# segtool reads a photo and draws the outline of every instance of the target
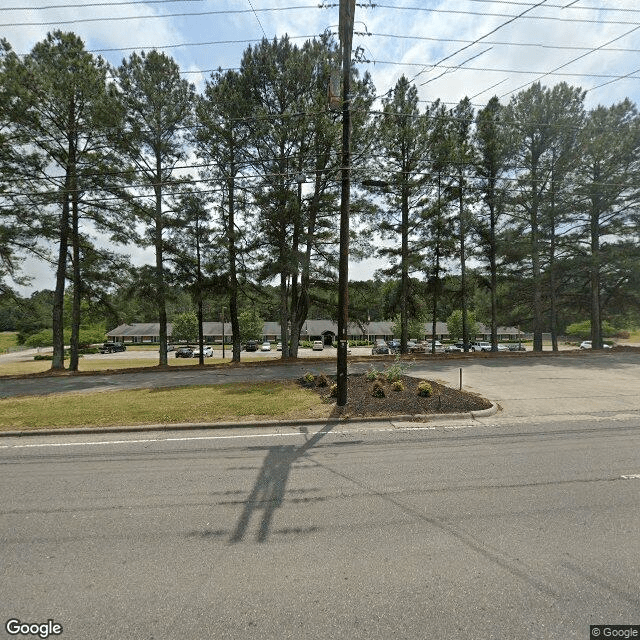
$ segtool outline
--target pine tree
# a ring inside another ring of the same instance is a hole
[[[24,202],[38,212],[38,226],[32,230],[43,238],[54,238],[57,242],[57,265],[53,312],[53,370],[64,369],[64,339],[63,328],[65,284],[68,277],[68,253],[70,248],[73,257],[71,278],[74,288],[70,370],[77,370],[80,319],[81,275],[80,252],[83,219],[87,217],[106,228],[114,228],[90,198],[104,193],[106,185],[102,173],[108,173],[109,160],[104,145],[104,129],[113,124],[114,109],[107,81],[107,65],[87,52],[81,39],[74,34],[57,31],[49,35],[21,60],[14,56],[9,60],[6,69],[13,97],[10,113],[22,148],[35,151],[32,162],[23,164],[21,179]]]
[[[154,50],[148,53],[133,54],[117,69],[117,78],[120,91],[120,106],[124,123],[120,129],[113,132],[112,141],[122,155],[136,168],[136,185],[129,194],[129,204],[133,207],[138,219],[145,227],[144,241],[155,249],[155,296],[159,328],[160,355],[159,365],[167,366],[167,324],[164,232],[174,224],[172,209],[166,202],[179,185],[187,181],[176,172],[176,165],[187,158],[188,148],[186,144],[187,132],[192,123],[195,94],[195,88],[181,77],[178,64],[171,58]]]

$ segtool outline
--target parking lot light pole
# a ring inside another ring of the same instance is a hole
[[[348,266],[349,244],[350,184],[350,128],[351,52],[354,22],[355,0],[340,0],[339,19],[339,34],[342,53],[342,71],[343,75],[342,92],[342,147],[341,180],[340,236],[338,299],[338,340],[337,363],[337,405],[341,407],[347,405],[347,366],[348,330]]]

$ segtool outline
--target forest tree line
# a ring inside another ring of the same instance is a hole
[[[187,295],[201,320],[218,318],[222,306],[233,328],[233,360],[240,360],[239,312],[248,306],[262,306],[282,326],[283,357],[297,356],[300,330],[307,317],[337,317],[336,293],[340,183],[341,122],[328,107],[327,89],[339,55],[329,34],[294,46],[287,37],[247,47],[237,70],[214,71],[199,94],[170,56],[156,50],[132,54],[116,68],[88,51],[76,34],[55,31],[22,57],[2,40],[0,62],[0,302],[17,298],[10,285],[21,281],[20,259],[32,253],[52,262],[56,286],[51,293],[52,369],[64,369],[64,326],[70,326],[71,370],[77,369],[81,327],[97,315],[117,322],[148,319],[160,322],[160,364],[166,364],[167,321],[178,297]],[[534,333],[534,350],[542,350],[542,332],[551,332],[553,346],[568,323],[589,318],[594,349],[601,347],[603,322],[628,329],[640,323],[640,162],[640,118],[632,100],[586,109],[584,90],[561,83],[548,88],[536,82],[503,105],[495,97],[478,109],[466,97],[455,105],[420,101],[416,87],[403,76],[385,95],[378,97],[370,75],[354,73],[352,88],[352,258],[379,256],[386,265],[369,283],[352,283],[348,316],[355,321],[400,316],[401,344],[407,344],[409,320],[420,316],[436,322],[456,307],[491,326],[495,345],[497,325],[518,324]],[[132,245],[153,249],[153,264],[134,267],[128,255]],[[135,300],[141,315],[127,316]]]

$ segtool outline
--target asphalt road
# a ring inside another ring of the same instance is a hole
[[[121,639],[134,640],[290,638],[589,639],[589,624],[612,623],[640,624],[640,480],[630,477],[640,473],[640,419],[620,416],[558,421],[509,422],[493,418],[406,430],[393,425],[311,433],[163,432],[117,436],[50,436],[33,439],[0,438],[0,620],[61,623],[64,639]]]

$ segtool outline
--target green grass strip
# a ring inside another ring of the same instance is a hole
[[[141,425],[146,424],[202,423],[240,420],[312,417],[326,417],[330,410],[329,405],[323,405],[318,395],[301,388],[294,383],[277,381],[261,383],[236,383],[221,385],[171,388],[59,394],[0,399],[0,430],[31,429],[50,427]]]

